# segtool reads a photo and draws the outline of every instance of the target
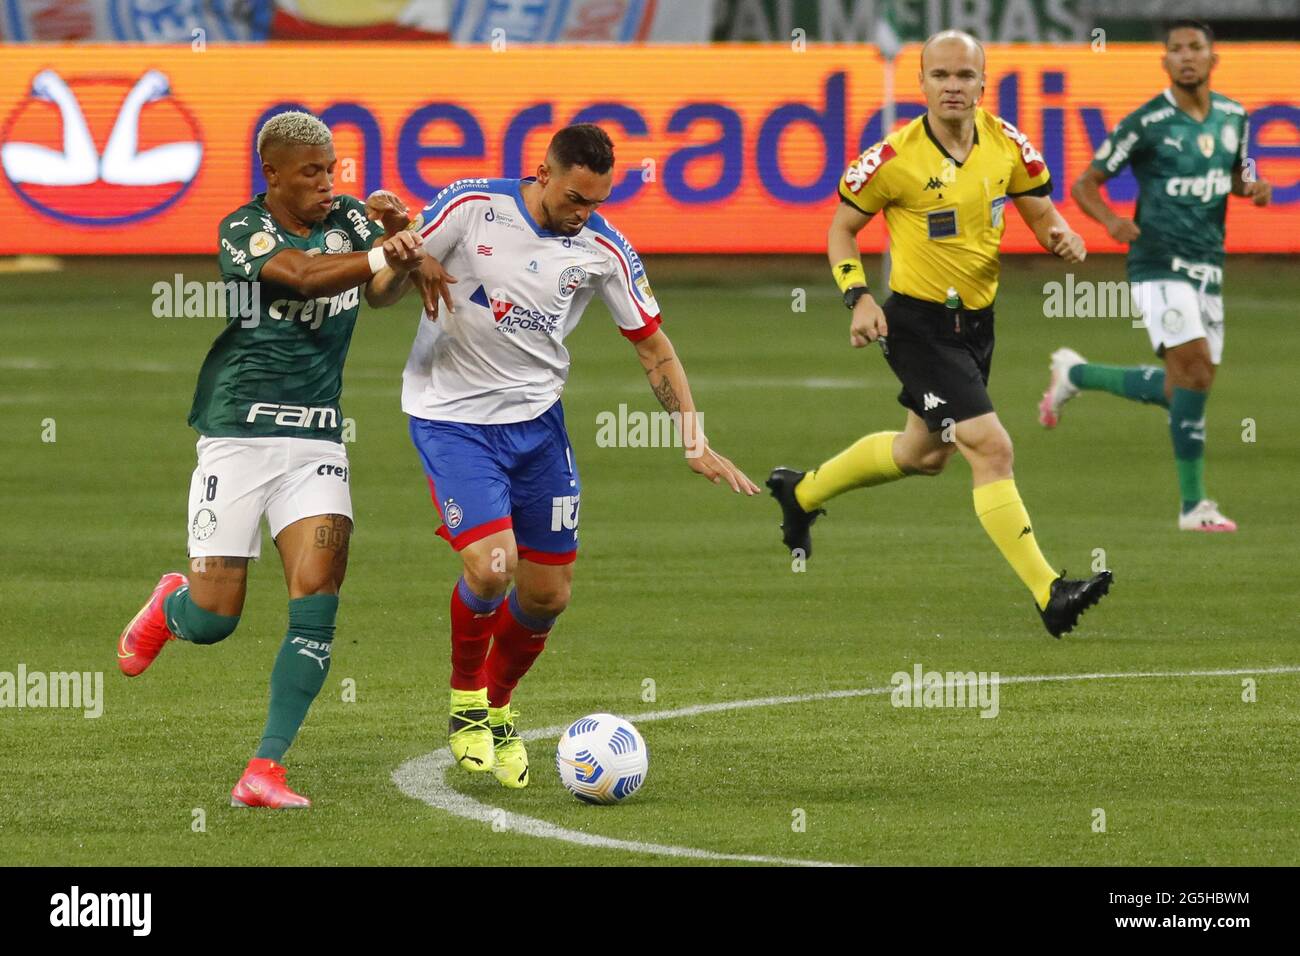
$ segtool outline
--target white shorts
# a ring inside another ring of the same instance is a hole
[[[261,520],[264,513],[273,538],[289,524],[307,517],[330,514],[352,517],[347,456],[343,444],[324,440],[282,437],[235,438],[202,436],[197,444],[198,465],[192,476],[188,516],[188,553],[190,557],[260,557]]]
[[[1194,284],[1177,280],[1154,280],[1131,283],[1134,308],[1142,318],[1157,355],[1162,355],[1164,350],[1201,338],[1206,339],[1212,363],[1217,366],[1221,360],[1224,342],[1224,313],[1222,295],[1207,295]]]

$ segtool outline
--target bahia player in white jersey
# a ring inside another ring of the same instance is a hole
[[[567,606],[577,545],[580,483],[559,400],[570,369],[565,340],[596,293],[606,302],[621,333],[633,343],[656,397],[668,413],[676,413],[690,469],[747,496],[759,490],[745,474],[709,446],[682,366],[666,334],[641,261],[629,242],[594,211],[612,192],[613,145],[601,128],[585,124],[563,128],[553,138],[535,178],[463,180],[443,190],[415,223],[430,261],[441,262],[453,286],[454,308],[446,315],[424,313],[404,372],[402,402],[442,525],[438,531],[463,558],[463,572],[451,595],[452,686],[449,743],[457,763],[468,771],[491,771],[505,787],[522,788],[528,783],[527,755],[515,727],[510,694],[542,650],[556,618]]]

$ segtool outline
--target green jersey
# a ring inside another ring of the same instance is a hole
[[[305,299],[295,290],[259,278],[265,263],[283,249],[298,249],[310,255],[366,251],[383,236],[382,227],[366,219],[363,203],[349,196],[336,197],[326,218],[304,238],[281,228],[265,205],[265,192],[224,218],[218,230],[220,273],[237,308],[230,308],[226,326],[211,347],[201,368],[188,422],[204,437],[287,436],[340,441],[342,427],[339,405],[343,368],[360,305],[360,285],[331,297]]]
[[[1248,130],[1246,110],[1238,103],[1212,91],[1209,114],[1201,123],[1176,106],[1172,93],[1166,90],[1123,119],[1097,150],[1091,166],[1108,179],[1130,164],[1140,187],[1135,220],[1142,234],[1130,246],[1126,263],[1130,281],[1181,279],[1204,287],[1206,292],[1217,295],[1221,292],[1226,207],[1234,170],[1246,162]]]

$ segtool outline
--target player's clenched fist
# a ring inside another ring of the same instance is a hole
[[[367,218],[382,224],[386,233],[392,235],[405,229],[410,221],[408,208],[398,196],[390,191],[381,189],[373,192],[367,197],[365,205]]]
[[[1242,195],[1251,199],[1255,207],[1264,207],[1268,205],[1271,199],[1272,184],[1264,180],[1244,183]]]
[[[1122,218],[1117,218],[1107,226],[1108,233],[1113,240],[1122,243],[1130,243],[1136,240],[1140,235],[1140,229],[1132,219]]]
[[[387,264],[397,273],[407,273],[416,268],[426,256],[420,238],[410,231],[401,231],[383,241],[382,246]]]
[[[887,323],[882,309],[870,295],[864,295],[858,301],[853,310],[850,329],[850,343],[855,348],[864,347],[888,334]]]
[[[1064,230],[1054,227],[1049,230],[1050,251],[1070,263],[1080,263],[1086,258],[1086,248],[1081,236],[1071,230]]]

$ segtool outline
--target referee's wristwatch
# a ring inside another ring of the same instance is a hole
[[[856,286],[849,289],[843,293],[843,302],[846,308],[852,311],[861,297],[869,293],[869,287],[865,286]]]

